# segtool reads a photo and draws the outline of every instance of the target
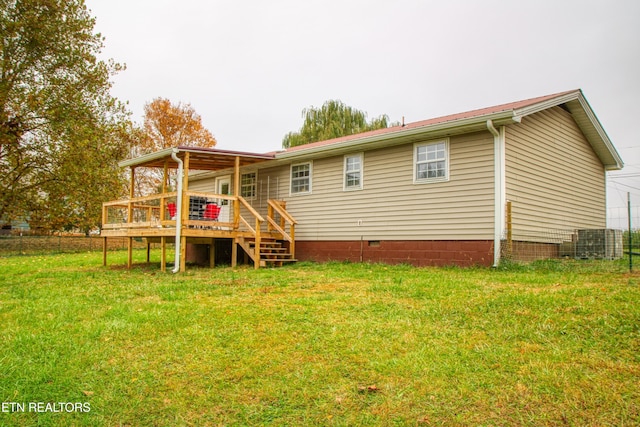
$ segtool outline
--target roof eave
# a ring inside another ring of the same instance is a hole
[[[587,127],[581,123],[578,124],[596,152],[602,160],[606,170],[621,170],[624,166],[624,162],[593,111],[585,97],[581,95],[578,100],[587,119]],[[572,112],[574,117],[577,115]]]
[[[539,112],[555,106],[565,104],[573,116],[575,121],[602,162],[606,170],[618,170],[623,168],[624,164],[621,157],[615,148],[581,90],[577,90],[534,104],[514,110],[514,116],[519,118]]]
[[[157,160],[170,156],[173,151],[178,149],[171,148],[167,148],[162,150],[147,154],[137,157],[129,159],[123,160],[117,164],[121,167],[134,167],[148,163]]]

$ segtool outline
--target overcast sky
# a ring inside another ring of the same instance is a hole
[[[640,2],[636,0],[455,0],[441,1],[419,0],[274,0],[270,1],[194,0],[85,0],[97,22],[95,29],[106,37],[104,55],[128,66],[114,81],[113,95],[127,102],[135,120],[142,123],[143,105],[158,96],[191,104],[218,141],[218,148],[262,152],[279,149],[284,134],[300,129],[302,108],[321,105],[328,99],[337,99],[374,117],[386,113],[392,121],[411,122],[573,89],[581,88],[624,161],[626,168],[617,174],[636,175],[622,179],[609,179],[609,207],[626,206],[626,192],[631,190],[635,205],[640,205],[640,139],[637,125],[640,120]]]

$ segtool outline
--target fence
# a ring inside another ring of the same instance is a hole
[[[527,262],[541,259],[558,258],[593,259],[618,259],[628,256],[636,257],[640,265],[640,209],[636,207],[629,210],[618,208],[608,210],[607,228],[595,229],[553,229],[531,226],[526,230],[511,227],[511,213],[508,205],[506,214],[507,226],[503,236],[501,248],[501,255],[502,259]],[[629,211],[633,229],[629,230]]]
[[[597,259],[613,260],[625,257],[629,254],[629,247],[633,256],[638,259],[637,263],[640,264],[640,231],[632,231],[631,236],[631,247],[629,243],[629,232],[615,229],[581,229],[569,230],[540,229],[526,232],[513,230],[513,237],[502,236],[501,255],[502,259],[527,262],[543,259],[556,258]]]
[[[99,236],[29,236],[25,235],[15,236],[0,236],[0,256],[8,256],[61,253],[70,252],[102,251],[103,247],[103,238]],[[119,250],[127,248],[127,238],[108,238],[108,250]],[[145,240],[141,239],[134,239],[134,248],[146,248],[147,244]]]

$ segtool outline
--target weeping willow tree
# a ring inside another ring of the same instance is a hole
[[[298,132],[290,132],[283,138],[282,145],[284,149],[314,142],[336,138],[377,129],[389,127],[389,119],[387,115],[377,117],[368,122],[366,113],[346,105],[341,100],[328,100],[319,108],[311,107],[303,109],[302,114],[304,121],[303,125]]]

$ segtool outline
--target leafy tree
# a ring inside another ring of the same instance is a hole
[[[8,219],[14,216],[40,217],[47,228],[59,229],[62,221],[69,227],[99,224],[100,216],[95,207],[115,192],[120,192],[121,174],[115,165],[127,154],[129,114],[121,103],[109,95],[111,77],[124,67],[112,61],[106,62],[96,59],[104,45],[102,35],[92,33],[96,21],[90,15],[83,0],[0,0],[0,218]]]
[[[144,106],[144,130],[146,135],[141,142],[141,148],[143,152],[151,152],[166,148],[183,145],[203,147],[212,147],[216,145],[216,139],[202,124],[200,115],[198,115],[190,104],[179,103],[175,105],[165,98],[157,98]]]
[[[202,124],[201,118],[190,104],[177,103],[173,105],[167,98],[157,98],[144,106],[144,124],[141,136],[133,154],[140,155],[171,147],[184,146],[213,147],[217,142],[214,136]],[[136,172],[135,183],[136,193],[142,195],[157,193],[161,190],[162,186],[163,171],[158,169],[141,169]],[[171,181],[176,173],[169,171]]]
[[[56,230],[81,230],[87,234],[93,229],[100,226],[102,217],[102,205],[104,201],[117,199],[127,194],[126,177],[116,161],[105,161],[105,159],[125,159],[128,150],[126,142],[130,137],[132,131],[126,123],[102,129],[97,135],[90,129],[85,129],[86,133],[80,134],[60,152],[54,173],[57,178],[44,184],[42,188],[44,196],[40,198],[41,206],[36,212],[44,225],[39,228]]]
[[[312,107],[303,109],[302,114],[304,121],[303,125],[298,132],[289,132],[283,139],[282,144],[283,148],[288,148],[306,144],[318,141],[326,140],[359,133],[388,127],[389,123],[389,119],[387,115],[383,115],[366,122],[367,114],[363,112],[346,105],[341,100],[329,100],[324,103],[322,107],[318,108]]]

